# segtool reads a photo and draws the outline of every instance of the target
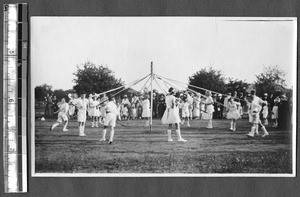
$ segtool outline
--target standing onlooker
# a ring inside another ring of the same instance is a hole
[[[193,101],[193,118],[198,119],[200,118],[200,100],[201,98],[200,93],[198,93],[194,96]]]
[[[59,110],[58,104],[58,100],[55,94],[52,99],[53,105],[53,112],[55,112],[55,111]]]
[[[223,110],[224,106],[223,108],[224,98],[223,99],[222,94],[218,94],[218,97],[216,98],[217,108],[217,116],[215,116],[219,119],[222,119],[223,117]]]
[[[189,119],[192,119],[193,117],[193,99],[194,101],[193,96],[194,96],[192,92],[187,92],[187,98],[189,113]]]
[[[203,119],[208,120],[208,124],[206,128],[210,129],[213,128],[212,123],[212,118],[214,110],[213,104],[214,104],[213,100],[211,96],[212,95],[210,91],[206,91],[205,109],[205,113],[203,115]]]
[[[200,101],[200,119],[203,119],[203,114],[205,114],[205,98],[202,94]]]
[[[227,95],[228,96],[224,98],[224,108],[223,112],[225,112],[224,116],[226,119],[228,108],[228,102],[231,97],[231,92],[228,92]]]
[[[121,104],[121,120],[129,120],[129,114],[128,105],[126,104]]]
[[[288,111],[288,115],[287,119],[288,129],[292,129],[293,121],[293,95],[292,97],[293,92],[291,91],[287,93],[289,99],[288,100],[288,104],[289,106]]]
[[[235,101],[233,97],[232,96],[229,100],[228,104],[227,119],[231,119],[231,123],[230,130],[235,131],[236,131],[236,120],[240,118],[240,114],[238,110],[238,108],[240,105],[240,103]]]
[[[271,118],[276,121],[274,123],[273,126],[273,127],[277,127],[278,125],[278,106],[280,102],[280,98],[278,95],[274,100],[273,104],[274,103],[272,110],[272,114]]]
[[[181,122],[183,125],[186,120],[187,122],[187,126],[190,127],[189,120],[190,116],[189,112],[190,113],[189,109],[189,105],[190,105],[188,102],[187,98],[185,97],[182,102],[181,104],[182,114],[182,122]]]
[[[145,119],[146,119],[145,124],[146,128],[148,126],[150,126],[150,120],[149,120],[151,116],[150,103],[149,98],[148,100],[148,95],[146,95],[145,94],[144,99],[142,102],[142,110],[143,108],[142,114],[142,118]]]
[[[285,94],[282,94],[280,97],[280,102],[278,106],[278,129],[284,130],[288,129],[288,115],[289,105],[288,100]]]
[[[45,116],[51,118],[53,115],[53,103],[51,95],[50,96],[47,92],[46,101]]]
[[[157,105],[158,111],[158,118],[162,118],[164,112],[166,108],[165,98],[164,94],[160,94],[158,102],[158,107]]]
[[[245,114],[246,114],[248,110],[247,107],[247,103],[245,99],[244,94],[245,93],[241,92],[239,94],[239,98],[238,98],[241,105],[240,104],[241,110],[241,118],[243,118]]]

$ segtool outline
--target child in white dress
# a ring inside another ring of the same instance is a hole
[[[193,104],[193,117],[197,119],[201,118],[200,117],[200,98],[201,100],[200,95],[199,93],[197,94],[196,95],[193,100],[194,101]]]
[[[181,102],[182,113],[182,117],[183,119],[181,123],[184,124],[185,120],[187,122],[187,126],[190,127],[189,120],[189,115],[190,117],[189,111],[190,113],[189,105],[190,105],[187,99],[185,98],[184,97],[182,104]]]
[[[240,118],[240,113],[238,109],[239,109],[240,103],[235,101],[233,97],[230,97],[228,101],[227,110],[227,119],[231,119],[231,123],[230,130],[235,131],[236,131],[236,120]]]
[[[100,113],[99,110],[99,106],[100,102],[98,100],[97,101],[95,97],[93,97],[92,101],[89,101],[89,110],[90,108],[89,115],[91,116],[92,120],[92,127],[96,127],[94,126],[98,127],[98,118]]]
[[[212,118],[214,110],[214,105],[213,107],[214,102],[212,96],[211,98],[211,93],[210,91],[206,91],[205,109],[205,111],[203,115],[203,119],[208,120],[208,126],[206,128],[210,129],[214,128],[212,126]]]
[[[121,116],[122,120],[128,120],[128,117],[129,113],[128,115],[129,112],[127,104],[121,104]]]
[[[278,125],[278,103],[280,103],[280,97],[276,97],[274,100],[274,105],[272,109],[272,114],[271,119],[275,120],[274,125],[273,123],[273,127],[277,127]]]
[[[70,95],[69,93],[68,97],[70,98],[69,105],[68,115],[71,117],[75,114],[76,108],[76,104],[78,97],[76,93],[72,94],[74,95]]]
[[[205,97],[203,96],[201,96],[200,103],[200,119],[203,119],[203,115],[205,112]]]
[[[145,124],[146,128],[148,126],[150,126],[150,122],[149,120],[151,115],[150,106],[150,102],[147,95],[146,96],[145,94],[144,99],[142,102],[142,118],[145,119],[146,119]]]
[[[268,118],[267,120],[268,114],[268,104],[266,103],[264,103],[262,109],[262,115],[263,121],[263,125],[268,125]]]
[[[132,118],[133,120],[137,119],[137,110],[136,105],[132,105],[131,108],[132,114]]]
[[[179,110],[178,103],[176,103],[176,98],[174,95],[174,88],[171,87],[169,90],[169,94],[167,95],[165,99],[166,105],[166,109],[162,118],[162,124],[168,124],[168,128],[167,132],[168,136],[168,142],[174,141],[173,140],[171,136],[172,128],[172,124],[174,124],[176,128],[177,138],[178,136],[178,141],[182,142],[186,142],[188,140],[183,139],[181,135],[180,127],[179,122],[180,124]]]

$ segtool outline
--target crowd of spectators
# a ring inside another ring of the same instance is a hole
[[[287,94],[285,93],[277,92],[274,94],[265,93],[261,98],[265,101],[267,101],[267,105],[262,107],[261,118],[263,120],[265,125],[273,124],[270,126],[276,127],[281,130],[291,129],[292,123],[292,93]],[[116,103],[120,111],[119,119],[123,120],[136,119],[142,119],[143,107],[143,101],[147,99],[151,101],[151,93],[140,93],[138,94],[131,94],[119,96],[116,97]],[[248,118],[248,106],[247,97],[249,93],[245,92],[231,92],[229,91],[225,94],[212,94],[214,110],[213,115],[213,119],[226,119],[226,109],[229,98],[234,97],[235,101],[240,103],[240,118]],[[180,107],[179,106],[181,116],[183,107],[188,107],[190,119],[202,119],[202,117],[205,112],[205,95],[188,91],[180,91],[174,95],[179,99]],[[152,116],[157,119],[161,119],[166,108],[165,98],[165,94],[155,92],[153,95],[153,108]],[[57,102],[56,96],[47,94],[45,98],[45,118],[50,118],[54,116],[54,113],[57,109]]]

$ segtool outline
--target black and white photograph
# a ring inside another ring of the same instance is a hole
[[[31,172],[34,177],[173,177],[296,177],[296,154],[297,32],[297,19],[289,17],[119,17],[45,17],[32,16],[30,20],[31,104]]]

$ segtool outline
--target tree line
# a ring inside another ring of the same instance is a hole
[[[231,78],[226,78],[221,70],[217,70],[210,67],[201,69],[189,77],[189,84],[188,88],[204,94],[204,90],[200,90],[192,86],[202,87],[206,89],[224,94],[230,91],[234,91],[246,93],[251,89],[256,89],[257,95],[261,96],[265,93],[274,94],[277,92],[285,93],[289,91],[285,83],[285,72],[277,66],[264,66],[264,72],[256,76],[256,80],[253,85],[243,80]],[[84,63],[81,69],[78,65],[75,73],[73,73],[74,77],[73,81],[74,83],[73,89],[66,90],[58,89],[53,90],[52,86],[48,84],[43,84],[35,87],[35,97],[36,101],[44,101],[47,94],[55,96],[59,100],[67,95],[68,93],[75,92],[79,94],[83,92],[88,93],[96,92],[97,93],[104,92],[124,85],[124,82],[120,78],[116,78],[113,71],[106,66],[101,65],[97,65],[91,62]],[[135,90],[131,89],[124,91],[126,93],[135,93]],[[117,91],[123,90],[121,89]]]

